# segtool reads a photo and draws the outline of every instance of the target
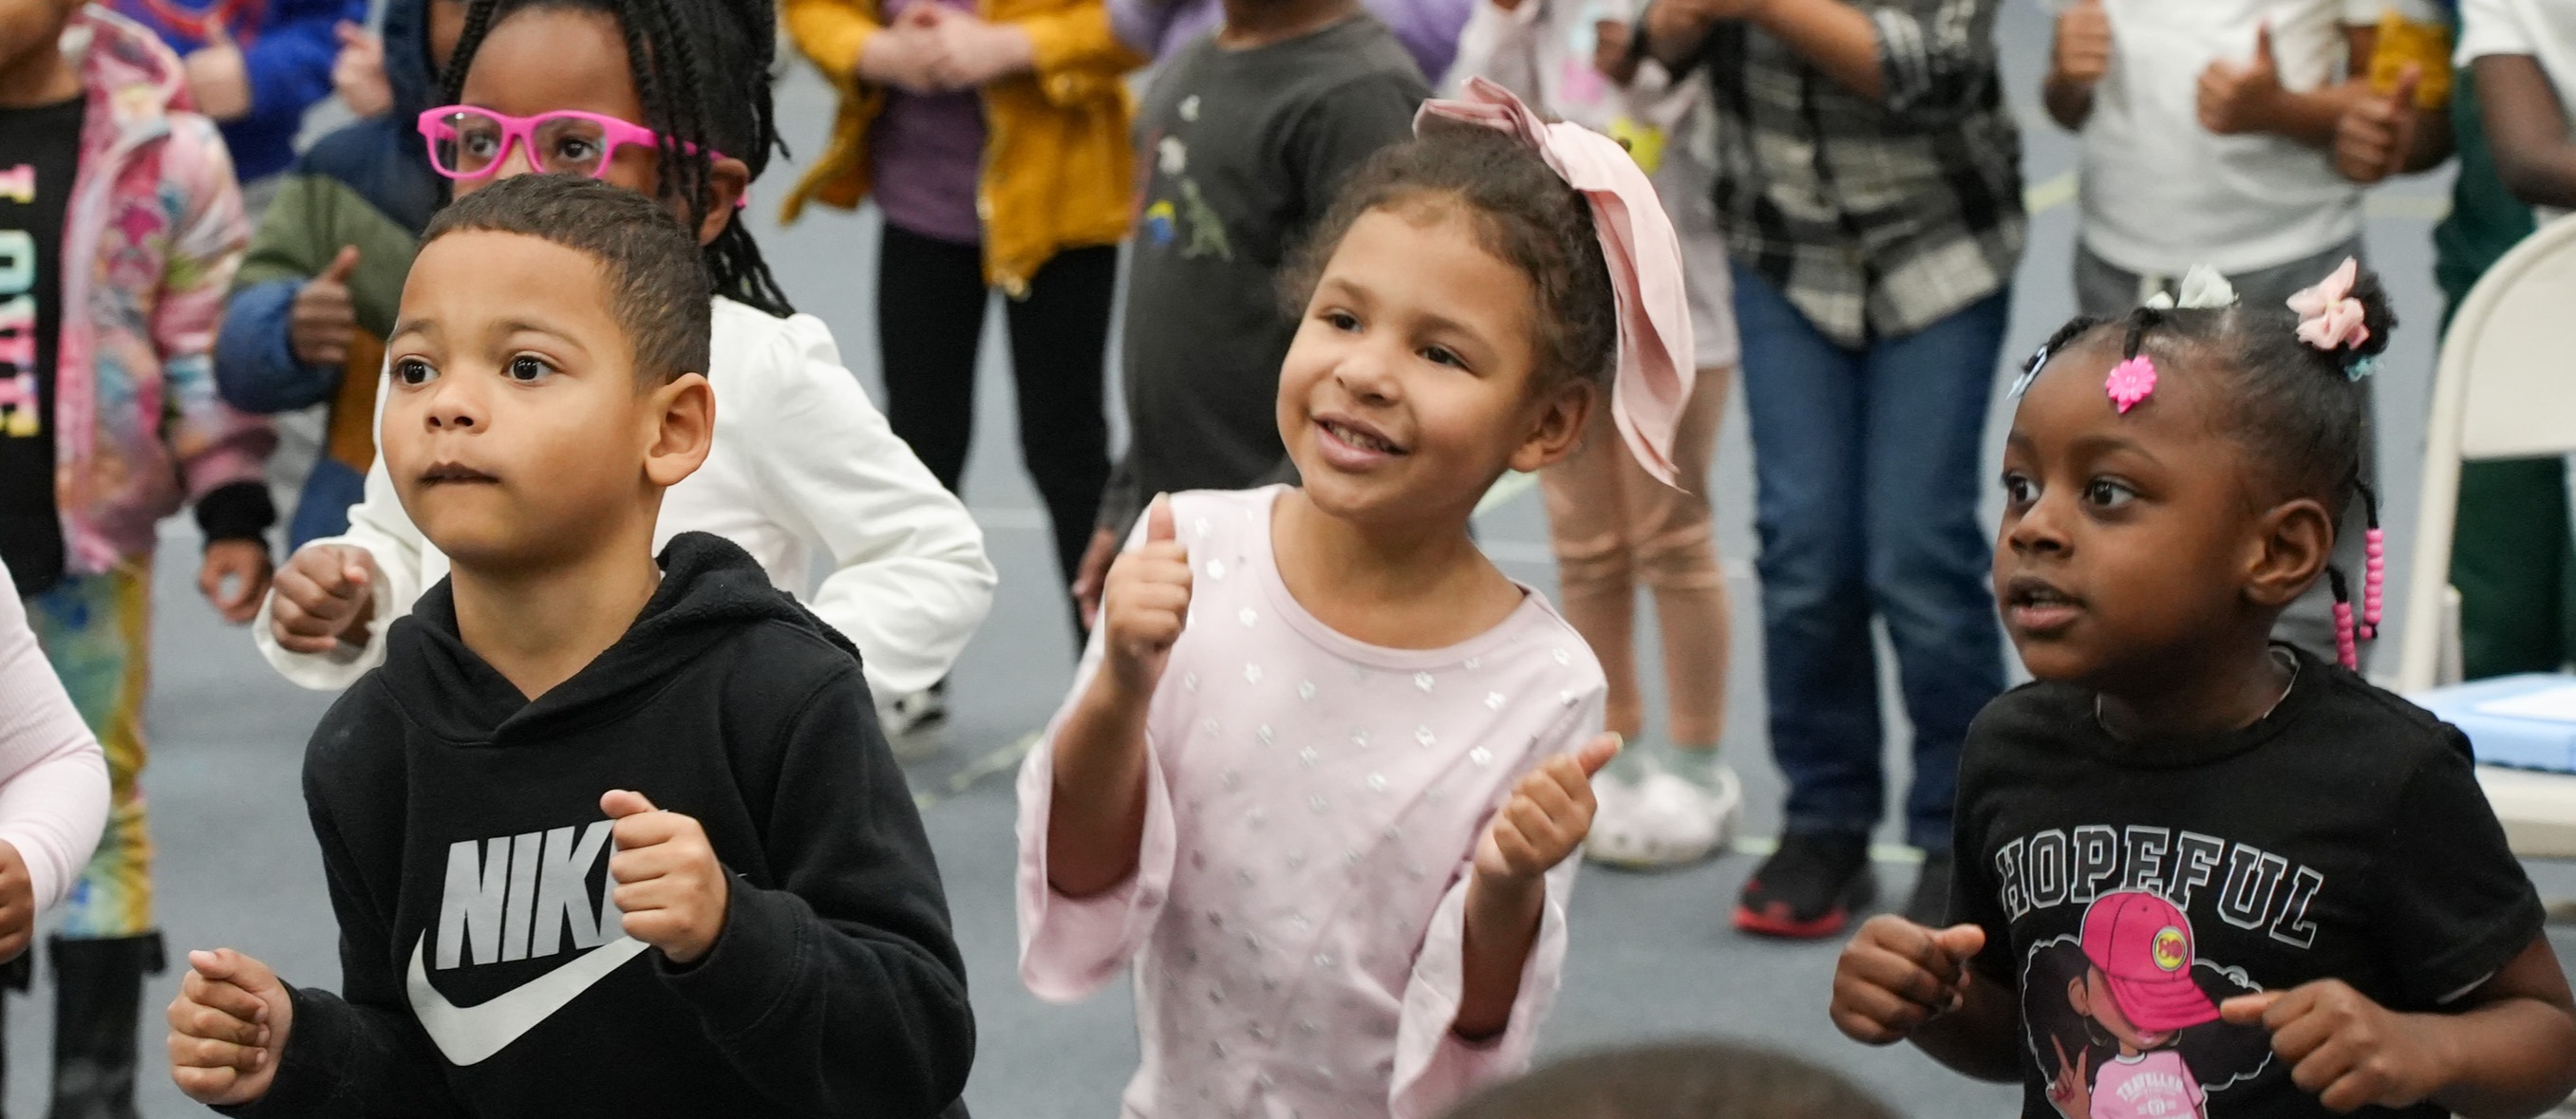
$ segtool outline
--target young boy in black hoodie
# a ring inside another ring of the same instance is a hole
[[[265,965],[229,949],[196,953],[170,1014],[173,1079],[193,1098],[242,1115],[418,1116],[936,1115],[960,1096],[972,1054],[973,1024],[937,872],[913,805],[876,725],[855,648],[768,583],[754,560],[716,536],[680,535],[656,563],[649,548],[661,495],[707,455],[715,406],[705,380],[710,297],[695,241],[647,197],[586,179],[529,174],[461,198],[428,226],[387,351],[392,380],[381,423],[382,452],[406,510],[455,567],[390,633],[389,658],[334,705],[307,750],[305,789],[341,929],[344,994],[284,987]]]

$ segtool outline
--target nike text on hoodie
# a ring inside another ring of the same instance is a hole
[[[441,582],[390,630],[387,662],[342,697],[317,729],[306,758],[305,789],[341,931],[343,993],[296,989],[286,1051],[270,1093],[234,1114],[353,1117],[780,1115],[902,1117],[937,1115],[962,1092],[974,1045],[972,1015],[935,863],[910,796],[877,728],[855,650],[781,591],[735,544],[694,532],[668,545],[662,585],[627,634],[579,674],[532,702],[458,640],[451,588]],[[598,799],[615,787],[638,790],[659,807],[696,817],[732,878],[725,928],[709,954],[685,968],[623,934],[606,870],[615,847]]]

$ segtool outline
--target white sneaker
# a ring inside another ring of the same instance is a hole
[[[1594,861],[1630,869],[1657,869],[1684,866],[1703,860],[1732,842],[1740,821],[1742,801],[1740,782],[1729,766],[1718,765],[1718,788],[1713,792],[1679,776],[1658,771],[1634,786],[1614,782],[1608,791],[1596,784],[1596,816],[1586,844],[1586,855]]]
[[[939,732],[946,724],[947,711],[943,694],[935,688],[898,696],[880,704],[877,711],[880,727],[896,759],[904,763],[921,761],[939,753],[944,743]]]

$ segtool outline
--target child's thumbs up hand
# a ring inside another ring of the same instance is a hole
[[[1192,576],[1186,547],[1179,542],[1168,496],[1158,496],[1147,508],[1145,541],[1113,562],[1105,582],[1102,615],[1105,632],[1105,670],[1117,684],[1136,696],[1149,695],[1158,683],[1172,648],[1185,628],[1192,591]]]
[[[184,57],[183,68],[198,111],[219,122],[230,122],[246,117],[254,106],[244,55],[219,20],[209,23],[203,46]]]
[[[2205,129],[2221,135],[2274,130],[2286,92],[2281,84],[2268,23],[2258,24],[2254,56],[2248,64],[2216,59],[2205,69],[2198,83],[2198,114]]]
[[[1576,752],[1555,756],[1521,778],[1479,843],[1474,857],[1475,874],[1493,887],[1528,887],[1570,856],[1586,838],[1598,806],[1589,779],[1623,748],[1620,737],[1603,733]]]
[[[2394,87],[2383,95],[2363,97],[2353,102],[2338,118],[2333,153],[2335,168],[2347,178],[2367,185],[2402,172],[2413,145],[2417,125],[2416,94],[2423,76],[2420,64],[2409,62],[2403,67]]]
[[[170,1030],[166,1044],[173,1081],[191,1099],[210,1106],[233,1106],[257,1101],[269,1090],[286,1043],[292,1015],[292,1002],[284,986],[264,963],[230,949],[189,952],[190,969],[183,978],[181,992],[166,1010]]]
[[[345,245],[322,271],[301,285],[289,306],[288,339],[294,358],[305,364],[338,370],[347,358],[357,330],[353,298],[348,283],[360,261],[360,251],[355,245]]]
[[[621,912],[624,933],[661,950],[674,964],[695,963],[712,948],[724,927],[730,895],[728,874],[717,859],[699,821],[686,815],[657,809],[642,793],[626,790],[610,790],[601,798],[601,811],[615,821],[612,834],[617,850],[609,865],[613,903]]]

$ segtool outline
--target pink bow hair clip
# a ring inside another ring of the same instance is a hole
[[[2287,306],[2300,316],[2297,335],[2302,342],[2322,352],[2359,346],[2370,338],[2370,331],[2365,322],[2366,312],[2361,301],[2351,296],[2358,278],[2358,261],[2348,257],[2339,267],[2316,285],[2296,293],[2287,300]]]
[[[1415,119],[1417,136],[1438,121],[1491,128],[1512,136],[1531,149],[1588,203],[1612,283],[1617,323],[1617,362],[1611,396],[1611,414],[1631,453],[1652,477],[1677,485],[1673,449],[1695,378],[1695,348],[1677,237],[1650,181],[1622,145],[1606,136],[1574,124],[1544,120],[1507,89],[1482,77],[1470,79],[1457,98],[1424,102]]]

